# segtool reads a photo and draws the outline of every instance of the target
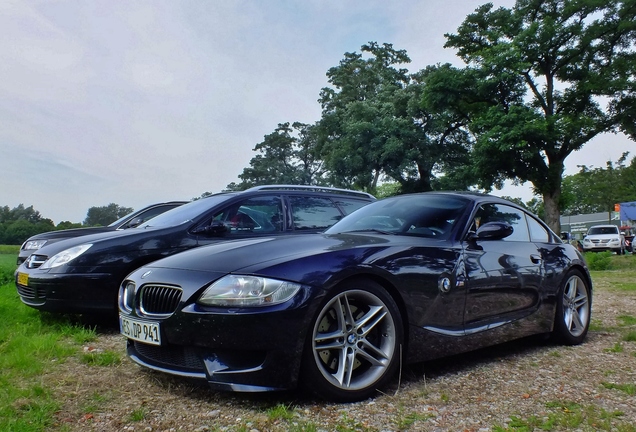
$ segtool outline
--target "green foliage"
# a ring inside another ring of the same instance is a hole
[[[9,254],[18,255],[20,247],[19,245],[6,245],[0,244],[0,255],[7,254]]]
[[[21,304],[17,296],[13,279],[16,258],[13,254],[0,254],[0,313],[2,320],[0,327],[0,411],[0,431],[38,431],[51,430],[55,414],[59,409],[61,403],[53,392],[42,379],[42,374],[54,365],[61,363],[78,352],[77,342],[95,339],[95,330],[74,325],[67,317],[39,312]],[[10,275],[10,280],[3,276]]]
[[[636,395],[636,384],[633,383],[625,384],[605,383],[605,382],[601,384],[606,388],[609,389],[615,389],[626,393],[633,396]]]
[[[277,129],[265,137],[264,141],[256,145],[254,149],[258,154],[251,159],[249,168],[245,168],[239,176],[242,182],[238,184],[232,183],[227,186],[227,190],[244,190],[250,187],[266,184],[284,184],[317,185],[323,184],[323,167],[316,150],[316,139],[314,128],[306,124],[296,122],[291,125],[287,123],[279,124]]]
[[[613,261],[612,260],[612,252],[607,251],[603,252],[587,252],[584,254],[585,260],[590,270],[608,270],[612,268]]]
[[[87,216],[83,223],[86,226],[106,226],[126,215],[133,212],[132,208],[123,207],[115,203],[111,203],[106,206],[96,207],[92,207],[88,209]]]
[[[569,201],[564,213],[569,214],[580,214],[600,212],[612,212],[616,203],[632,201],[636,200],[636,158],[632,158],[630,166],[625,166],[629,153],[624,153],[617,162],[608,161],[605,168],[601,167],[594,168],[580,165],[580,170],[577,174],[565,177],[563,181],[563,188],[568,191]]]
[[[574,430],[613,431],[619,430],[626,432],[636,432],[636,427],[620,420],[624,413],[617,411],[609,412],[602,408],[593,405],[585,406],[575,403],[558,401],[546,403],[546,413],[539,416],[534,415],[523,417],[511,415],[507,425],[497,425],[492,429],[497,432],[547,431]]]
[[[96,366],[112,366],[117,365],[121,363],[121,359],[119,355],[115,352],[111,351],[106,351],[102,352],[94,352],[84,353],[81,358],[81,361],[86,364]]]
[[[555,232],[559,232],[559,203],[564,162],[571,153],[580,149],[598,134],[622,130],[633,136],[636,113],[633,101],[636,60],[634,45],[636,12],[629,2],[614,0],[603,2],[549,0],[540,2],[517,1],[513,8],[494,8],[491,2],[483,5],[465,19],[455,34],[447,35],[446,47],[457,49],[458,54],[469,66],[463,72],[477,78],[475,87],[467,89],[460,101],[449,100],[457,110],[464,110],[470,118],[470,129],[477,137],[471,158],[474,162],[473,172],[482,187],[500,186],[506,178],[521,182],[530,181],[544,199],[546,221]]]
[[[289,420],[293,419],[294,415],[293,411],[293,407],[287,405],[281,404],[277,404],[277,405],[267,410],[267,415],[270,420]]]
[[[141,407],[132,411],[129,416],[129,420],[132,422],[136,422],[141,421],[145,419],[147,414],[147,411],[145,407]]]

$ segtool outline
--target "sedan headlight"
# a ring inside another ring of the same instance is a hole
[[[47,242],[47,240],[33,240],[29,241],[26,241],[22,247],[22,250],[36,250],[44,246]]]
[[[197,302],[200,304],[209,306],[242,307],[268,306],[285,302],[294,296],[299,290],[301,285],[296,283],[261,277],[254,276],[232,275],[228,275],[215,282],[203,292]]]
[[[92,244],[85,244],[77,246],[65,250],[53,256],[45,261],[39,269],[45,269],[57,267],[65,264],[76,258],[82,254],[92,246]]]

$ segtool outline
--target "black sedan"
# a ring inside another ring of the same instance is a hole
[[[182,205],[166,212],[133,229],[96,234],[63,240],[44,246],[31,255],[17,269],[15,277],[17,291],[23,303],[39,310],[62,313],[97,314],[117,316],[117,295],[121,281],[133,270],[158,259],[199,246],[236,239],[267,236],[280,236],[323,231],[347,214],[375,200],[370,194],[340,189],[309,186],[268,185],[237,192],[220,193]]]
[[[127,352],[135,362],[149,368],[184,377],[206,380],[213,388],[248,392],[290,389],[300,384],[324,399],[353,402],[373,395],[392,379],[402,362],[424,361],[536,334],[549,334],[564,344],[581,344],[587,333],[591,317],[592,283],[583,258],[575,248],[562,242],[544,223],[519,206],[493,196],[467,193],[427,193],[394,197],[372,203],[341,220],[323,234],[282,238],[274,237],[235,241],[200,248],[157,261],[132,272],[122,283],[119,298],[121,332],[127,337]]]
[[[89,227],[51,231],[37,234],[27,239],[20,248],[17,260],[17,265],[21,264],[33,253],[45,245],[49,245],[65,239],[79,237],[92,234],[122,230],[136,227],[158,215],[188,202],[186,201],[172,201],[170,202],[158,203],[145,207],[140,210],[131,213],[117,220],[106,226],[100,227]]]

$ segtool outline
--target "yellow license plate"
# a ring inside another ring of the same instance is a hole
[[[23,273],[18,272],[17,279],[18,284],[25,286],[28,286],[29,276],[29,274]]]

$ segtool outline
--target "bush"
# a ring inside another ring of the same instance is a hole
[[[602,252],[586,252],[584,255],[586,261],[589,269],[594,271],[599,270],[608,270],[612,269],[612,252],[606,251]]]

